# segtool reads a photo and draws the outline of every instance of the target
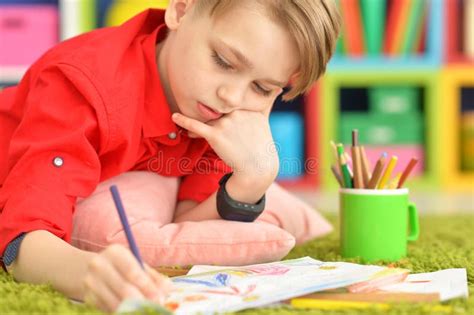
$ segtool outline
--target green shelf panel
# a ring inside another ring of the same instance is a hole
[[[417,87],[407,86],[374,86],[368,90],[369,104],[369,109],[372,113],[391,114],[404,114],[418,112],[420,107],[419,100],[419,90]]]
[[[344,144],[350,144],[352,136],[352,129],[358,129],[360,143],[364,145],[385,145],[408,144],[422,144],[424,141],[424,128],[423,117],[421,113],[415,113],[400,115],[392,115],[384,114],[373,115],[366,113],[341,113],[339,124],[339,135],[337,139]]]

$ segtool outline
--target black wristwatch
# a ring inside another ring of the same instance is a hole
[[[220,216],[225,220],[237,221],[246,222],[252,222],[263,212],[265,205],[265,195],[255,204],[251,204],[237,201],[232,199],[228,194],[225,188],[225,186],[228,180],[232,175],[232,173],[227,173],[229,174],[224,175],[219,182],[220,187],[217,193],[217,210]]]

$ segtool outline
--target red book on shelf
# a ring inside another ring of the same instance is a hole
[[[455,0],[445,2],[446,8],[446,18],[447,24],[445,37],[446,41],[446,53],[445,57],[449,60],[453,60],[458,54],[458,50],[459,38],[458,39],[459,31],[459,27],[458,20],[460,15],[459,6],[459,2],[456,0]]]
[[[364,47],[363,26],[361,16],[361,12],[358,0],[344,0],[340,1],[341,11],[343,19],[344,30],[345,46],[347,50],[347,54],[351,56],[362,56],[364,53]]]
[[[400,49],[404,30],[407,22],[410,6],[409,0],[397,0],[395,1],[391,1],[389,7],[385,37],[384,48],[384,53],[391,56],[395,55]]]
[[[427,25],[428,20],[427,17],[428,13],[427,11],[428,9],[426,5],[423,10],[422,16],[422,20],[417,31],[417,35],[414,47],[413,48],[413,53],[416,54],[423,54],[425,50],[426,43]]]

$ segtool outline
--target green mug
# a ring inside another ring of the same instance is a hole
[[[417,210],[415,205],[408,201],[408,188],[396,189],[375,190],[369,189],[341,189],[339,193],[340,201],[340,227],[341,255],[346,258],[360,257],[363,262],[370,262],[378,260],[395,261],[407,255],[407,241],[414,241],[418,239],[419,233],[419,226]]]

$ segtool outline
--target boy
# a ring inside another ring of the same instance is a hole
[[[220,179],[232,170],[224,186],[230,198],[241,203],[258,206],[279,171],[276,150],[267,150],[273,144],[268,119],[273,102],[291,81],[292,88],[284,97],[289,99],[308,90],[323,72],[333,52],[339,29],[339,18],[332,0],[224,0],[171,0],[166,13],[155,10],[146,11],[119,27],[97,30],[58,45],[32,66],[18,86],[5,90],[0,96],[0,249],[4,263],[17,280],[35,283],[48,282],[69,297],[86,301],[105,310],[114,310],[123,299],[145,297],[160,302],[169,290],[169,281],[149,268],[144,273],[129,251],[115,244],[98,253],[85,252],[69,245],[73,212],[77,197],[88,197],[99,182],[129,170],[147,170],[148,161],[159,152],[166,160],[187,158],[190,163],[186,169],[176,166],[161,171],[160,175],[182,177],[174,222],[216,219],[222,216],[216,204]]]

